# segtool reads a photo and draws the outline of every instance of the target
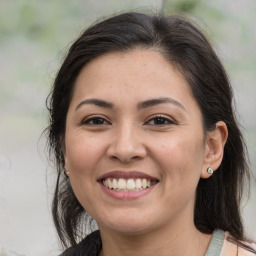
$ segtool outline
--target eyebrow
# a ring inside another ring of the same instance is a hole
[[[185,110],[186,110],[184,106],[179,102],[171,98],[166,97],[164,98],[150,99],[145,101],[138,104],[138,108],[141,109],[142,109],[155,106],[156,105],[170,103],[175,105]]]
[[[168,103],[169,104],[173,104],[185,110],[186,110],[184,106],[179,102],[171,98],[165,97],[166,98],[161,98],[151,99],[144,101],[138,104],[138,109],[144,109],[146,108],[155,106],[160,104],[164,104]],[[92,104],[103,108],[112,109],[114,108],[114,104],[111,103],[100,99],[96,99],[92,98],[94,99],[88,99],[84,100],[78,104],[75,110],[79,109],[82,105],[88,104]]]
[[[101,107],[111,109],[115,108],[114,107],[114,105],[112,103],[104,101],[105,100],[95,99],[87,99],[85,100],[84,100],[77,105],[76,110],[80,108],[83,105],[87,104],[91,104]]]

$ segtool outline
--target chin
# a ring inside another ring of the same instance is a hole
[[[149,230],[150,232],[150,227],[147,225],[141,225],[141,223],[133,223],[132,225],[128,225],[130,224],[126,222],[126,224],[124,225],[118,225],[116,222],[114,226],[113,225],[109,227],[113,232],[116,232],[120,234],[135,236],[136,235],[140,235],[148,232]]]
[[[99,227],[110,229],[115,232],[122,233],[128,235],[137,235],[142,234],[151,230],[153,227],[152,223],[156,223],[155,221],[144,215],[143,216],[137,212],[138,213],[134,214],[128,213],[117,216],[112,215],[110,219],[108,220],[105,218],[102,224],[100,222],[98,223]]]

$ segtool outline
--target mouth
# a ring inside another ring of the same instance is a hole
[[[102,184],[102,185],[108,189],[119,192],[134,192],[148,189],[158,183],[159,181],[158,179],[148,175],[140,172],[135,171],[137,172],[131,171],[133,172],[113,171],[115,172],[110,172],[105,174],[97,180]]]
[[[115,191],[129,192],[130,191],[139,191],[150,187],[156,184],[158,182],[155,180],[151,180],[143,178],[143,179],[138,178],[136,179],[131,178],[127,179],[119,178],[120,179],[112,178],[106,178],[108,179],[104,179],[102,182],[104,186]]]

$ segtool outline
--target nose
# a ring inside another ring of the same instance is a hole
[[[131,124],[125,124],[127,125],[123,125],[116,130],[115,133],[107,150],[107,155],[108,157],[113,159],[117,159],[122,162],[127,163],[132,161],[133,160],[138,159],[142,159],[146,156],[147,152],[145,145],[144,145],[142,137],[139,131],[138,130],[140,129],[135,127]]]

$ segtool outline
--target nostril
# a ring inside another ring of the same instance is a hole
[[[136,141],[132,143],[125,143],[121,144],[121,141],[117,141],[117,142],[110,145],[107,150],[107,156],[111,158],[112,159],[117,159],[122,162],[127,163],[134,160],[138,160],[143,158],[145,157],[147,153],[146,149],[141,143]]]
[[[110,157],[114,160],[117,160],[124,163],[129,163],[134,160],[138,160],[142,157],[136,156],[127,157],[129,156],[123,156],[117,155],[119,156],[114,155]]]

